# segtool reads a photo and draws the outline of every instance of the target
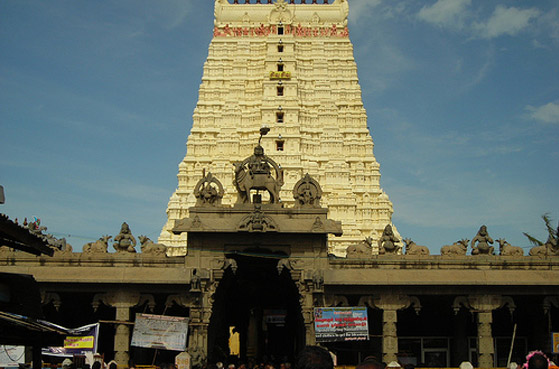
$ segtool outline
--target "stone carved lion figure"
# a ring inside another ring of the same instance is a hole
[[[405,250],[405,254],[408,255],[430,255],[430,252],[428,248],[429,247],[418,245],[413,241],[408,238],[403,240],[406,246]]]
[[[140,247],[141,247],[142,254],[146,254],[156,256],[165,256],[167,247],[163,244],[155,243],[149,238],[147,236],[141,235],[138,237],[141,245]]]
[[[446,245],[441,248],[441,255],[446,256],[465,256],[468,248],[469,240],[467,239],[463,239],[458,241],[451,245]]]

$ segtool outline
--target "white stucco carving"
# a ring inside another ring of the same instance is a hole
[[[342,237],[329,237],[329,250],[343,256],[347,247],[368,237],[374,239],[372,253],[378,253],[376,242],[387,224],[391,224],[392,204],[381,188],[379,166],[373,154],[373,141],[367,125],[367,116],[363,105],[356,65],[347,27],[348,5],[346,0],[336,0],[329,4],[291,4],[281,1],[270,4],[233,4],[218,0],[215,4],[215,27],[199,91],[199,99],[193,115],[193,124],[187,143],[187,154],[179,166],[178,187],[170,199],[167,210],[168,220],[161,232],[159,242],[169,246],[168,255],[184,255],[186,251],[186,235],[176,236],[170,232],[176,220],[187,217],[188,209],[196,203],[193,191],[204,170],[213,174],[226,187],[222,204],[234,204],[236,197],[233,181],[233,163],[250,155],[257,141],[260,129],[264,124],[272,129],[262,141],[266,154],[280,164],[285,172],[285,182],[280,195],[285,206],[291,207],[295,204],[291,191],[298,180],[307,172],[319,182],[323,190],[322,205],[329,208],[329,218],[342,221],[344,233]]]

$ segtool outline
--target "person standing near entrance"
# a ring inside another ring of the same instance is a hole
[[[295,369],[333,369],[334,367],[333,361],[331,356],[329,352],[322,347],[314,346],[306,346],[299,354],[296,361]]]

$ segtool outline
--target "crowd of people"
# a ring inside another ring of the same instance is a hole
[[[257,362],[253,359],[249,359],[246,363],[241,362],[235,363],[228,363],[218,362],[207,366],[203,369],[315,369],[335,369],[334,361],[331,353],[325,349],[319,346],[307,346],[299,353],[294,364],[287,361],[276,363],[271,361]],[[521,365],[512,362],[508,369],[559,369],[542,351],[531,351],[526,357],[525,362]],[[356,365],[355,369],[416,369],[412,364],[401,365],[397,362],[383,363],[375,357],[369,356]],[[96,361],[90,366],[89,364],[81,365],[77,365],[67,358],[62,364],[62,369],[118,369],[115,361],[104,363]],[[474,369],[474,366],[469,362],[462,362],[458,369]],[[161,369],[177,369],[173,363],[166,365],[160,365]],[[129,369],[135,369],[135,365],[130,365]]]
[[[294,367],[294,369],[334,369],[334,361],[330,352],[319,346],[307,346],[297,357]],[[512,362],[508,369],[549,369],[558,367],[541,351],[531,351],[526,357],[526,361],[521,366]],[[246,364],[242,363],[237,364],[233,363],[224,364],[220,361],[214,365],[210,365],[209,369],[291,369],[292,364],[288,362],[283,362],[277,365],[273,363],[257,363],[250,359]],[[416,369],[412,364],[402,365],[396,361],[388,363],[384,363],[372,356],[369,356],[356,365],[355,369],[394,369],[398,368],[409,369]],[[469,362],[464,362],[460,364],[459,369],[474,369],[474,366]]]
[[[329,352],[321,347],[313,346],[307,346],[299,355],[294,369],[334,369],[334,364],[331,356]],[[526,357],[526,361],[522,364],[522,369],[549,369],[557,366],[541,351],[531,351]],[[388,364],[381,362],[376,358],[371,356],[365,358],[362,362],[357,365],[355,369],[383,369],[400,368],[411,369],[409,364],[402,366],[396,362],[392,362]],[[473,365],[468,362],[462,362],[459,369],[473,369]],[[515,365],[511,365],[509,369],[514,369]]]

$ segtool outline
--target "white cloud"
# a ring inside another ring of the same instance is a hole
[[[371,10],[380,5],[382,0],[352,0],[349,5],[350,5],[350,10],[348,19],[350,23],[357,23],[360,18],[369,14]]]
[[[485,22],[478,22],[472,25],[475,32],[482,38],[490,39],[504,35],[508,35],[512,36],[517,34],[528,27],[531,21],[540,15],[540,11],[534,8],[526,9],[521,9],[513,7],[507,8],[501,5],[498,5],[491,17]]]
[[[547,123],[559,124],[559,102],[550,102],[550,103],[537,107],[531,106],[527,106],[526,109],[530,112],[530,116],[532,119]]]
[[[483,81],[484,81],[486,77],[492,69],[495,64],[495,54],[493,49],[489,49],[486,54],[486,58],[484,63],[477,71],[468,82],[461,88],[464,90],[468,90],[478,85]]]
[[[535,8],[522,9],[514,7],[507,7],[502,5],[498,5],[490,17],[485,19],[480,18],[476,10],[469,10],[472,4],[472,0],[438,0],[433,5],[427,6],[423,6],[417,14],[419,19],[428,23],[442,28],[467,31],[477,38],[490,39],[505,35],[514,36],[528,28],[531,24],[539,18],[543,21],[544,16],[540,17],[542,12]],[[551,18],[544,22],[551,28],[555,19]]]
[[[417,16],[422,20],[426,22],[437,26],[444,27],[458,28],[462,27],[466,13],[466,9],[471,5],[471,0],[439,0],[431,6],[426,6],[422,7]]]

